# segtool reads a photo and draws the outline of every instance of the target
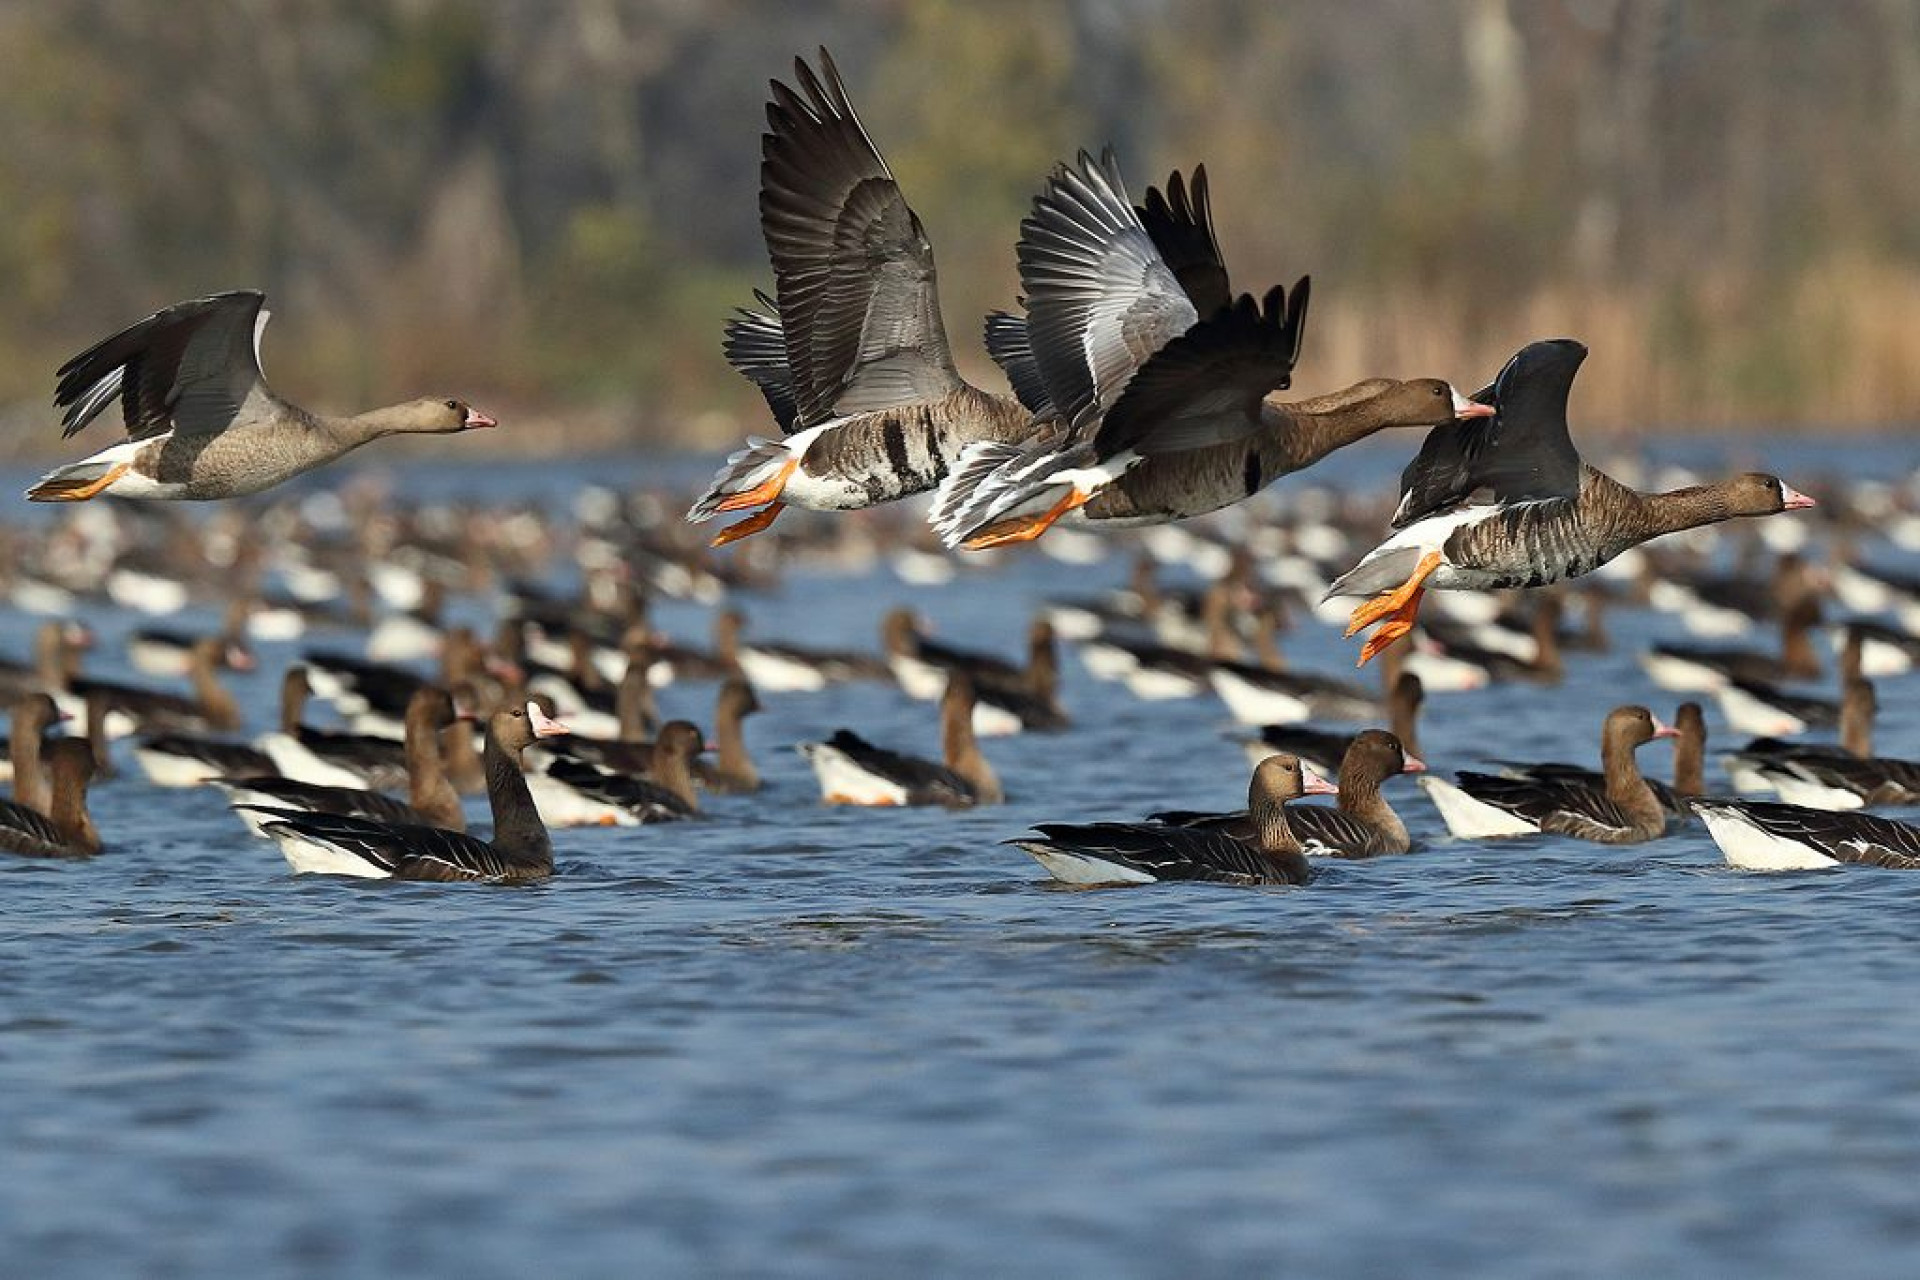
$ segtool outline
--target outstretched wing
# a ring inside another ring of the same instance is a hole
[[[1057,167],[1022,225],[1017,257],[1028,308],[1028,338],[1048,398],[1066,423],[1076,428],[1104,413],[1148,358],[1193,326],[1199,314],[1150,238],[1128,198],[1111,150],[1097,162],[1082,152],[1076,168]]]
[[[1195,449],[1246,438],[1259,428],[1261,402],[1268,393],[1288,388],[1303,337],[1310,282],[1303,276],[1290,295],[1278,285],[1259,303],[1249,294],[1167,343],[1133,376],[1101,423],[1094,441],[1097,455],[1107,459],[1129,449],[1145,455]]]
[[[942,397],[962,385],[951,356],[939,309],[933,253],[918,218],[908,206],[889,168],[858,119],[830,56],[822,48],[818,75],[803,59],[795,62],[797,90],[775,80],[767,110],[770,131],[763,137],[761,220],[776,280],[777,313],[783,323],[798,427],[808,427],[838,416]]]
[[[1572,340],[1562,339],[1532,343],[1512,357],[1491,386],[1474,397],[1495,407],[1493,417],[1456,421],[1433,428],[1401,477],[1402,498],[1391,523],[1397,529],[1466,503],[1478,491],[1489,490],[1494,501],[1502,504],[1541,499],[1575,497],[1579,490],[1581,459],[1567,432],[1566,407],[1573,379],[1586,354],[1586,347]]]
[[[1169,176],[1165,194],[1149,186],[1144,204],[1137,208],[1142,224],[1202,319],[1233,303],[1228,276],[1212,225],[1207,176],[1204,165],[1195,166],[1190,186],[1176,170]]]
[[[257,351],[258,336],[268,317],[262,292],[246,290],[213,295],[173,305],[110,337],[69,360],[59,369],[54,401],[63,411],[64,437],[78,433],[117,396],[130,440],[140,440],[167,433],[211,435],[227,428],[254,391],[266,389]]]

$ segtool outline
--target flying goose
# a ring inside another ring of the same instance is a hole
[[[244,289],[182,302],[164,309],[93,346],[60,367],[55,397],[68,438],[80,431],[118,397],[128,439],[83,460],[56,468],[26,492],[31,501],[81,502],[109,492],[118,497],[182,500],[216,500],[257,493],[331,461],[376,438],[402,433],[451,433],[495,425],[495,420],[456,399],[423,398],[345,418],[313,414],[282,399],[267,385],[259,360],[259,339],[269,316],[261,292]]]
[[[859,118],[831,57],[821,49],[818,74],[803,59],[795,59],[796,89],[773,81],[762,151],[760,214],[775,281],[775,298],[758,295],[766,310],[744,312],[729,326],[725,350],[731,363],[761,388],[784,438],[751,440],[730,458],[686,517],[696,524],[726,512],[756,512],[715,536],[719,546],[766,529],[788,504],[819,510],[857,510],[934,488],[967,443],[983,439],[1015,439],[1027,433],[1030,414],[1016,401],[967,384],[955,368],[941,318],[933,253],[923,228]]]
[[[1412,629],[1424,589],[1471,590],[1539,586],[1588,573],[1632,547],[1662,535],[1743,516],[1756,516],[1811,507],[1814,501],[1769,474],[1748,474],[1718,483],[1653,494],[1637,493],[1583,462],[1568,434],[1566,410],[1571,385],[1588,349],[1570,338],[1529,344],[1509,361],[1491,387],[1473,397],[1494,407],[1494,416],[1436,427],[1401,476],[1401,498],[1391,522],[1395,532],[1328,589],[1327,596],[1375,596],[1352,611],[1347,635],[1380,624],[1361,649],[1361,665]],[[1481,489],[1491,490],[1491,502],[1471,501]]]

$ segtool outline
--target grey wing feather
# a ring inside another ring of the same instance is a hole
[[[1076,168],[1058,167],[1022,225],[1017,253],[1023,291],[1027,297],[1029,341],[1051,403],[1070,426],[1077,427],[1103,413],[1149,356],[1196,323],[1198,314],[1147,234],[1129,200],[1110,151],[1097,163],[1083,152]]]
[[[1340,809],[1324,805],[1297,804],[1287,809],[1288,823],[1296,838],[1309,853],[1320,852],[1337,855],[1366,850],[1376,836],[1372,829]]]
[[[933,254],[923,229],[856,114],[832,60],[822,49],[818,74],[801,59],[794,62],[797,90],[775,81],[767,109],[769,131],[763,138],[761,221],[776,279],[779,315],[783,322],[799,427],[808,427],[839,416],[943,397],[963,385],[953,365],[939,309]]]
[[[1036,415],[1050,413],[1052,405],[1030,344],[1026,318],[1005,312],[995,311],[987,315],[984,326],[984,344],[989,355],[1006,375],[1013,391],[1023,406]]]
[[[255,391],[264,392],[264,379],[256,353],[257,331],[265,318],[263,293],[237,290],[171,306],[106,339],[68,361],[58,370],[54,404],[63,409],[64,436],[78,433],[118,395],[129,439],[139,440],[168,433],[212,435],[228,427]]]
[[[234,806],[268,815],[267,829],[282,828],[351,852],[401,878],[440,880],[474,880],[500,878],[509,872],[508,864],[490,844],[471,836],[425,825],[384,823],[354,816],[247,805]]]
[[[755,295],[763,310],[740,308],[725,322],[722,350],[730,365],[755,384],[762,394],[783,434],[791,434],[795,428],[798,411],[786,347],[786,338],[776,303],[757,289]]]
[[[1197,324],[1152,354],[1127,384],[1101,422],[1093,443],[1101,458],[1111,458],[1128,449],[1147,455],[1202,448],[1248,438],[1260,427],[1260,406],[1267,393],[1288,388],[1302,343],[1310,283],[1304,276],[1290,294],[1276,285],[1261,303],[1245,294],[1234,305]]]

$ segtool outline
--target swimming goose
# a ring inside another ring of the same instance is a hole
[[[814,770],[825,803],[864,806],[940,805],[951,808],[1002,803],[1003,797],[998,778],[977,747],[972,726],[973,688],[967,675],[954,674],[940,704],[944,765],[878,748],[848,730],[838,730],[828,741],[801,743],[797,748]]]
[[[1691,801],[1705,794],[1704,763],[1707,732],[1703,710],[1698,702],[1681,703],[1674,718],[1673,763],[1673,783],[1669,785],[1650,777],[1644,779],[1666,814],[1685,819],[1692,811]],[[1604,771],[1557,761],[1533,764],[1504,764],[1500,772],[1506,777],[1553,784],[1571,783],[1603,790],[1606,782]]]
[[[889,676],[886,668],[867,655],[740,639],[745,617],[738,609],[725,609],[716,614],[714,625],[714,650],[719,659],[736,665],[743,676],[757,688],[769,692],[815,692],[832,683]]]
[[[1405,773],[1424,773],[1424,763],[1406,753],[1398,739],[1388,731],[1370,728],[1357,735],[1339,763],[1337,808],[1303,806],[1289,812],[1294,831],[1307,854],[1355,859],[1407,853],[1412,847],[1410,835],[1401,818],[1381,794],[1381,784],[1389,777]],[[1171,811],[1152,815],[1152,820],[1183,827],[1218,830],[1243,840],[1254,839],[1255,829],[1248,812],[1216,814]]]
[[[406,784],[405,751],[402,742],[378,736],[322,730],[303,724],[305,705],[311,691],[307,668],[297,664],[288,669],[282,680],[280,728],[256,738],[254,745],[271,759],[275,771],[284,776],[321,785],[394,790]]]
[[[257,811],[243,807],[251,805],[360,816],[386,822],[422,824],[462,832],[466,823],[460,799],[443,768],[440,741],[441,731],[456,722],[454,702],[446,691],[430,686],[417,691],[407,710],[404,749],[408,782],[407,802],[364,788],[319,785],[269,774],[237,774],[213,779],[256,835],[265,835]]]
[[[933,255],[924,230],[857,115],[831,57],[821,49],[818,74],[802,59],[794,61],[797,90],[773,81],[761,173],[760,214],[777,289],[766,313],[747,312],[728,330],[728,358],[763,389],[783,439],[750,439],[745,449],[732,455],[686,518],[699,523],[723,512],[759,510],[714,538],[719,546],[767,528],[787,504],[823,511],[871,507],[933,488],[965,445],[980,439],[1014,439],[1026,434],[1030,415],[1015,399],[990,394],[966,383],[954,366],[940,312]]]
[[[1655,683],[1665,689],[1687,692],[1717,692],[1735,680],[1757,683],[1819,679],[1823,670],[1809,632],[1821,622],[1821,607],[1818,597],[1810,593],[1801,596],[1780,615],[1780,651],[1777,655],[1746,649],[1664,643],[1654,645],[1640,657],[1641,666]]]
[[[1722,713],[1736,732],[1769,737],[1791,737],[1817,727],[1831,727],[1838,723],[1841,707],[1829,699],[1786,691],[1767,683],[1735,678],[1713,691]]]
[[[64,738],[49,745],[48,764],[52,779],[51,806],[44,812],[16,801],[0,801],[0,851],[36,858],[77,858],[94,856],[101,851],[101,840],[86,808],[86,789],[96,769],[92,750],[85,740]]]
[[[719,794],[746,794],[759,791],[762,781],[745,744],[743,725],[744,718],[760,711],[761,706],[753,688],[746,680],[736,677],[723,684],[718,694],[715,713],[715,735],[716,757],[712,766],[697,768],[697,779],[706,790]]]
[[[202,637],[192,633],[148,627],[135,632],[128,638],[128,654],[131,665],[143,674],[168,677],[184,677],[190,673],[193,646]],[[222,660],[224,666],[235,671],[253,670],[254,658],[246,640],[247,601],[236,601],[227,611],[226,619],[218,637],[226,645]]]
[[[676,720],[664,725],[651,751],[651,764],[645,777],[609,771],[558,753],[543,768],[529,774],[527,783],[544,820],[552,826],[606,825],[629,826],[678,820],[699,815],[693,772],[694,758],[705,749],[703,734],[690,722]]]
[[[46,693],[30,693],[16,701],[12,709],[8,748],[14,802],[24,807],[44,813],[48,805],[47,783],[42,770],[42,758],[46,728],[67,718]]]
[[[1581,781],[1540,781],[1469,772],[1459,773],[1451,784],[1432,775],[1420,781],[1456,839],[1493,838],[1548,832],[1608,844],[1641,843],[1664,834],[1667,814],[1640,771],[1633,752],[1648,740],[1676,737],[1676,730],[1659,721],[1643,706],[1620,706],[1608,714],[1602,732],[1602,785]]]
[[[1872,725],[1878,701],[1872,683],[1856,676],[1844,684],[1840,715],[1840,746],[1761,739],[1728,756],[1728,770],[1737,791],[1773,789],[1787,803],[1828,810],[1846,810],[1885,805],[1920,804],[1920,762],[1873,755]]]
[[[190,696],[89,678],[73,678],[55,699],[66,703],[69,716],[86,715],[90,722],[95,710],[103,710],[106,732],[113,738],[143,731],[231,731],[240,728],[242,718],[237,700],[216,675],[226,656],[227,643],[216,637],[204,637],[193,644],[188,675],[195,691]]]
[[[1310,281],[1233,299],[1211,234],[1204,181],[1196,183],[1197,204],[1155,204],[1155,212],[1133,207],[1110,150],[1097,161],[1083,152],[1075,167],[1059,166],[1023,222],[1017,251],[1034,380],[1047,390],[1046,430],[1023,441],[987,441],[969,447],[929,514],[946,545],[977,549],[1031,540],[1105,489],[1143,458],[1228,445],[1242,465],[1237,497],[1247,494],[1248,441],[1271,426],[1264,397],[1289,386],[1304,335]],[[1148,221],[1188,231],[1208,270],[1177,275],[1150,230]]]
[[[1906,870],[1920,869],[1920,827],[1865,813],[1840,813],[1789,804],[1716,798],[1697,802],[1695,807],[1731,867],[1768,871],[1824,869],[1847,863]]]
[[[1277,725],[1313,719],[1364,721],[1378,719],[1382,710],[1378,698],[1349,681],[1316,673],[1287,669],[1273,637],[1278,618],[1277,608],[1265,602],[1254,610],[1254,647],[1261,660],[1258,664],[1229,661],[1216,663],[1207,674],[1211,684],[1238,723],[1250,725]]]
[[[1335,789],[1319,777],[1303,772],[1297,759],[1274,755],[1256,766],[1249,789],[1249,814],[1255,838],[1247,842],[1221,830],[1147,823],[1035,824],[1038,834],[1007,841],[1031,854],[1058,881],[1083,886],[1151,883],[1164,880],[1186,880],[1241,884],[1307,884],[1311,876],[1310,865],[1291,826],[1287,802],[1303,794],[1331,794]]]
[[[490,840],[424,825],[381,823],[354,816],[262,807],[265,833],[277,843],[295,872],[442,882],[468,881],[519,883],[548,878],[553,869],[550,839],[526,787],[521,754],[532,743],[566,734],[566,725],[547,718],[533,702],[499,711],[489,719],[484,750],[494,830]]]
[[[1330,732],[1308,725],[1283,723],[1263,726],[1258,737],[1240,739],[1240,744],[1254,764],[1272,754],[1289,754],[1328,776],[1337,775],[1341,762],[1359,734]],[[1401,671],[1392,683],[1385,700],[1389,731],[1399,740],[1406,755],[1418,758],[1421,754],[1418,744],[1418,715],[1425,698],[1422,679],[1411,671]]]
[[[268,387],[260,366],[258,342],[269,315],[261,292],[242,290],[186,301],[164,309],[86,350],[60,367],[55,398],[70,438],[118,398],[128,439],[86,459],[55,469],[26,492],[32,501],[81,502],[105,493],[128,498],[216,500],[256,493],[335,460],[370,440],[401,433],[455,433],[496,423],[458,399],[420,399],[342,419],[316,415],[284,401]]]
[[[1516,354],[1481,398],[1495,407],[1494,417],[1434,428],[1401,477],[1401,498],[1391,523],[1396,532],[1329,588],[1326,596],[1376,596],[1353,610],[1347,634],[1380,624],[1361,650],[1361,665],[1411,630],[1425,589],[1466,590],[1537,586],[1581,576],[1649,539],[1742,516],[1756,516],[1811,507],[1814,501],[1770,475],[1751,474],[1718,483],[1653,494],[1637,493],[1583,462],[1568,434],[1566,408],[1572,382],[1588,350],[1576,341],[1560,339],[1533,343]],[[1492,502],[1471,503],[1476,490],[1492,490]]]

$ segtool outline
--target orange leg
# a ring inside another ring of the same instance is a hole
[[[128,463],[117,463],[103,475],[94,481],[76,485],[58,481],[54,481],[35,486],[27,495],[33,501],[79,502],[89,500],[107,489],[125,474],[129,468]]]
[[[961,544],[967,550],[978,550],[1011,544],[1031,541],[1041,536],[1059,519],[1089,501],[1093,495],[1074,489],[1046,512],[1037,517],[1014,517],[996,522]]]
[[[1398,588],[1355,609],[1345,634],[1350,636],[1376,622],[1380,624],[1363,646],[1357,665],[1363,666],[1384,649],[1409,633],[1416,619],[1419,605],[1424,593],[1424,581],[1442,564],[1439,552],[1429,552],[1422,556],[1409,578]]]
[[[722,530],[710,542],[711,547],[720,547],[760,532],[768,528],[785,508],[785,504],[775,500],[758,512]]]
[[[789,458],[771,478],[749,490],[728,496],[716,505],[715,510],[725,512],[743,510],[768,504],[778,499],[786,483],[800,461],[796,458]]]

